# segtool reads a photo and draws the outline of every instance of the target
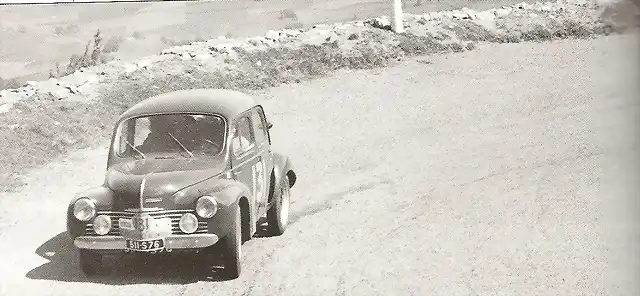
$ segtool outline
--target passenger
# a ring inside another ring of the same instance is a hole
[[[200,150],[202,140],[201,139],[199,123],[194,117],[189,115],[185,115],[183,122],[179,125],[177,135],[173,135],[177,137],[181,144],[185,146],[189,151],[193,153]]]
[[[247,149],[250,144],[250,141],[240,133],[238,129],[236,129],[236,131],[235,135],[233,139],[233,150],[235,154],[239,154],[243,152]]]

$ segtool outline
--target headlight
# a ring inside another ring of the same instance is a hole
[[[96,213],[95,206],[95,205],[92,201],[87,198],[81,198],[75,202],[74,207],[73,213],[76,218],[81,221],[87,221],[94,217],[95,213]]]
[[[212,217],[217,212],[218,208],[218,204],[214,197],[210,196],[202,196],[202,197],[198,199],[196,206],[196,213],[201,217],[207,219]]]
[[[197,217],[193,214],[189,213],[185,213],[181,218],[179,222],[179,226],[181,230],[185,233],[192,233],[196,231],[198,226],[198,221]]]
[[[98,215],[94,220],[93,224],[93,228],[97,235],[104,235],[108,233],[111,229],[111,220],[109,216],[102,215]]]

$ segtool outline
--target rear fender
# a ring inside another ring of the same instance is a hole
[[[273,176],[275,179],[272,184],[273,188],[270,192],[270,200],[275,192],[279,192],[281,184],[281,182],[285,175],[289,176],[289,181],[290,187],[293,187],[297,180],[297,176],[295,172],[294,166],[290,158],[286,156],[279,153],[273,152],[273,157],[274,161]]]

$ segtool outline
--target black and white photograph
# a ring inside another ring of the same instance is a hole
[[[159,0],[0,0],[0,296],[203,296],[368,296],[372,295],[425,296],[639,296],[640,287],[640,1],[632,0]]]

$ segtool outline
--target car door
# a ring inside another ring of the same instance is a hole
[[[256,191],[255,195],[260,209],[260,213],[263,214],[266,210],[268,204],[269,188],[270,173],[273,167],[273,162],[267,125],[263,111],[262,106],[257,106],[252,109],[251,113],[252,131],[255,137],[255,154],[257,155],[258,159],[255,165],[255,170],[259,173],[256,177]]]
[[[250,190],[252,195],[251,202],[254,203],[254,214],[258,214],[259,195],[260,189],[257,181],[265,174],[259,169],[262,168],[259,155],[255,153],[256,149],[255,137],[253,131],[250,113],[245,113],[235,122],[235,130],[231,145],[232,153],[232,172],[234,179],[246,185]]]

